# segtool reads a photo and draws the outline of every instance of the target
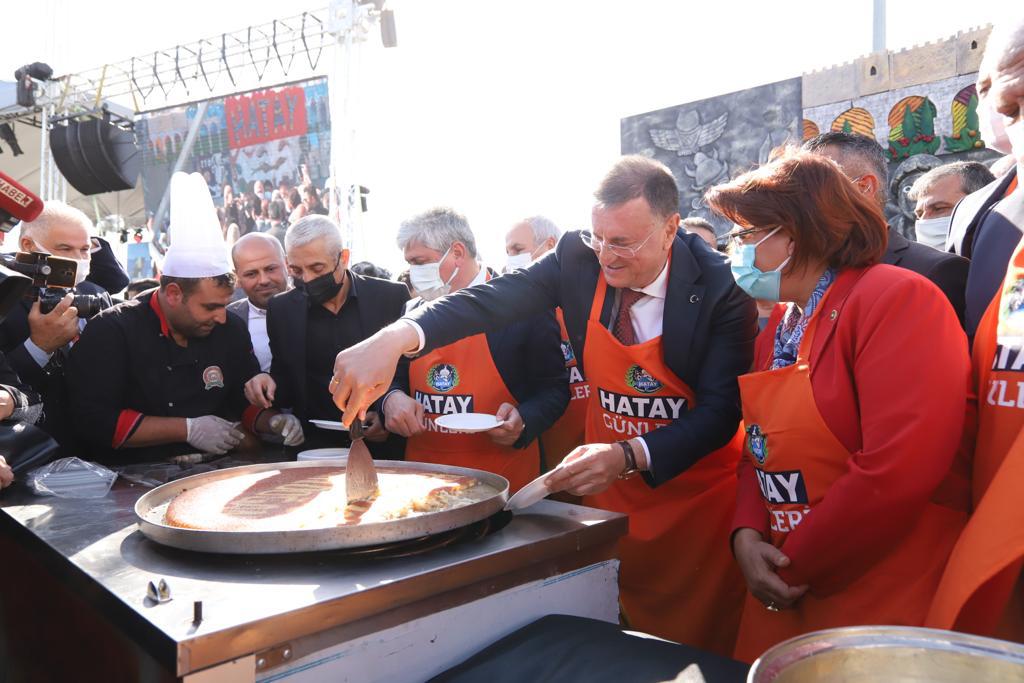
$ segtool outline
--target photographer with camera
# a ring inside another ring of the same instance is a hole
[[[77,338],[90,316],[110,305],[109,295],[101,287],[85,280],[90,272],[93,245],[89,234],[92,224],[84,213],[60,201],[46,201],[41,213],[34,220],[21,223],[20,244],[21,257],[14,259],[9,255],[4,256],[4,264],[34,278],[35,282],[21,302],[14,306],[0,325],[0,351],[4,352],[16,374],[43,398],[43,414],[38,424],[65,447],[71,443],[64,376],[64,367],[70,343]],[[74,272],[54,266],[52,274],[42,273],[38,266],[49,260],[44,256],[29,257],[30,254],[46,254],[76,262]]]

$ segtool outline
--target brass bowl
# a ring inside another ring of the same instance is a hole
[[[868,626],[823,630],[796,637],[774,646],[756,660],[748,675],[747,683],[806,683],[810,682],[847,683],[973,683],[985,681],[1024,682],[1024,645],[1000,640],[941,630],[892,626]]]

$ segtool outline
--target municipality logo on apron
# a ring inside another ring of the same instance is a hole
[[[575,361],[575,357],[574,352],[571,345],[568,341],[561,341],[561,348],[566,366],[574,361]]]
[[[625,380],[627,385],[640,392],[647,394],[656,392],[662,388],[662,383],[652,376],[648,372],[638,365],[632,365],[626,372]]]
[[[764,464],[767,457],[767,439],[758,424],[753,424],[746,428],[746,444],[747,448],[759,464]]]
[[[458,386],[460,380],[458,372],[454,365],[442,363],[433,366],[428,370],[427,377],[427,384],[437,391],[444,393],[449,391]]]

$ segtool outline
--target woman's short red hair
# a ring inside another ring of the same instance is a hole
[[[814,153],[788,148],[777,158],[728,182],[710,188],[705,198],[710,207],[736,224],[745,227],[772,228],[778,226],[796,242],[790,267],[799,269],[811,261],[821,261],[837,269],[868,266],[879,262],[887,247],[887,225],[881,210],[871,198],[863,194],[832,160]]]

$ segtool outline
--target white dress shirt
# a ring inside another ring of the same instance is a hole
[[[254,350],[260,365],[261,371],[269,373],[272,357],[269,345],[269,338],[267,330],[267,310],[258,308],[248,301],[249,310],[248,319],[248,328]]]
[[[643,343],[662,335],[664,314],[668,285],[668,262],[659,274],[649,285],[642,288],[630,288],[645,295],[636,301],[630,310],[630,316],[637,343]],[[652,471],[652,462],[647,444],[643,437],[637,437],[644,451],[642,455],[643,462],[637,463],[640,469]]]
[[[668,264],[666,263],[659,275],[648,285],[642,288],[630,288],[645,295],[634,303],[630,311],[630,315],[637,343],[643,343],[662,335],[665,303],[668,286]]]
[[[630,311],[630,315],[637,343],[642,343],[658,337],[662,335],[665,305],[667,295],[669,266],[668,261],[654,281],[642,288],[630,288],[645,295],[634,303]],[[643,452],[638,465],[641,469],[652,471],[652,463],[648,446],[642,437],[636,437],[642,446]],[[414,321],[402,319],[418,333],[419,341],[415,354],[425,345],[425,335],[420,325]],[[470,286],[482,282],[487,278],[484,268]]]

